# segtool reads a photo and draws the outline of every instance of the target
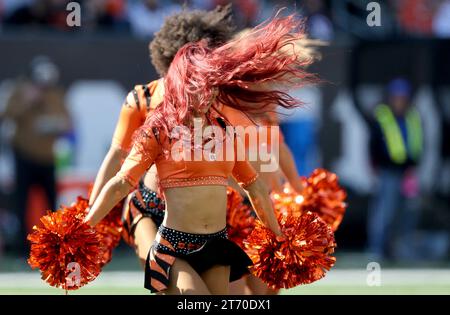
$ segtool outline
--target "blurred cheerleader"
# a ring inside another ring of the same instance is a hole
[[[282,85],[287,88],[301,85],[314,78],[303,70],[304,62],[294,54],[278,53],[283,49],[288,49],[294,41],[303,36],[303,32],[298,28],[301,24],[295,16],[275,18],[265,26],[259,26],[245,36],[214,49],[208,48],[205,41],[186,45],[179,50],[164,79],[164,94],[162,102],[147,119],[120,171],[103,187],[85,220],[94,227],[130,190],[151,165],[155,163],[166,203],[166,215],[148,255],[146,265],[145,286],[153,292],[169,294],[227,294],[229,281],[236,280],[247,272],[251,262],[246,254],[235,244],[227,240],[225,227],[226,207],[226,188],[229,176],[233,176],[248,195],[258,217],[276,235],[282,238],[281,231],[273,211],[267,190],[248,161],[239,159],[238,148],[242,146],[241,139],[227,128],[230,124],[216,107],[219,103],[249,113],[259,113],[273,109],[274,103],[289,109],[298,106],[299,102],[275,87]],[[200,144],[201,161],[192,161],[192,156],[198,154],[198,139],[191,139],[190,133],[199,121],[202,128],[215,126],[212,139],[215,145],[209,155],[203,156],[203,146]],[[219,155],[233,158],[225,160],[217,159]],[[187,142],[190,150],[183,150]],[[180,152],[179,143],[184,144]]]
[[[254,151],[259,158],[251,161],[252,166],[257,170],[261,170],[262,165],[268,163],[261,161],[259,152],[266,149],[271,157],[270,163],[276,163],[277,167],[272,172],[259,172],[260,177],[269,192],[278,192],[282,191],[284,181],[288,182],[299,195],[303,189],[303,184],[299,175],[291,152],[285,141],[280,128],[278,130],[278,122],[276,118],[276,113],[263,113],[259,115],[253,115],[252,119],[257,125],[268,129],[267,135],[261,133],[258,135],[261,139],[253,143],[246,138],[245,141],[246,152],[249,157]],[[241,294],[258,295],[270,295],[277,294],[279,290],[270,289],[262,280],[253,275],[250,275],[230,284],[230,291],[234,294],[243,295]],[[279,132],[278,143],[278,155],[273,154],[272,135],[273,131],[275,126]],[[243,196],[243,203],[248,206],[251,206],[250,202],[245,193],[240,187],[233,182],[229,184]]]
[[[231,6],[219,7],[212,11],[203,11],[199,10],[191,11],[184,10],[167,18],[160,31],[156,33],[149,46],[152,63],[161,77],[165,75],[177,51],[188,42],[196,42],[204,38],[212,47],[225,42],[230,39],[235,28],[231,18]],[[113,138],[111,147],[104,160],[96,178],[88,204],[92,205],[97,198],[102,188],[118,171],[131,146],[133,133],[139,128],[162,100],[164,92],[163,80],[159,79],[144,85],[136,85],[128,95],[123,105]],[[154,240],[158,229],[164,218],[165,201],[158,193],[158,184],[155,165],[141,179],[136,190],[129,194],[124,204],[123,219],[123,236],[130,245],[135,247],[136,253],[144,267],[150,247]]]
[[[258,141],[253,142],[246,138],[245,143],[247,155],[257,152],[258,159],[251,161],[252,166],[257,170],[261,170],[261,166],[268,163],[261,160],[261,150],[266,150],[270,153],[274,153],[271,156],[278,167],[274,171],[268,172],[259,172],[259,176],[266,185],[267,189],[272,192],[281,192],[283,189],[283,183],[287,182],[296,193],[300,194],[303,190],[303,182],[300,177],[291,151],[285,142],[281,129],[279,129],[279,120],[275,111],[252,114],[250,119],[258,126],[263,127],[267,127],[267,133],[259,133]],[[325,44],[323,41],[309,39],[304,36],[296,40],[291,48],[285,48],[280,51],[295,54],[298,60],[301,60],[304,68],[306,68],[316,60],[320,59],[320,55],[316,48]],[[252,275],[230,284],[230,290],[235,294],[251,294],[256,295],[277,294],[278,290],[271,289],[260,279],[255,276]],[[244,204],[251,205],[247,197],[246,199],[245,192],[240,187],[231,182],[231,186],[242,194],[244,198]],[[278,141],[278,146],[275,148],[272,144],[273,140],[272,133],[279,132]],[[249,34],[250,30],[247,29],[235,35],[235,38],[239,39]],[[277,151],[277,155],[273,151]]]

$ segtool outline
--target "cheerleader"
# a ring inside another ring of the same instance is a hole
[[[260,139],[252,144],[251,141],[245,141],[246,151],[249,156],[252,152],[260,152],[262,145],[271,154],[273,134],[274,126],[279,133],[278,142],[279,148],[277,159],[274,154],[272,156],[279,167],[275,171],[269,172],[259,172],[260,177],[265,184],[268,190],[272,192],[281,192],[283,189],[283,183],[286,181],[297,194],[301,194],[304,188],[294,160],[292,152],[285,142],[281,129],[279,129],[279,122],[276,111],[260,113],[251,116],[251,120],[258,126],[266,127],[267,132],[259,134]],[[260,279],[250,274],[249,276],[231,284],[229,289],[235,294],[270,295],[277,294],[279,290],[272,290]],[[326,45],[321,41],[308,39],[305,37],[298,39],[294,44],[294,50],[287,50],[284,52],[291,53],[295,52],[299,60],[303,60],[304,67],[307,67],[316,60],[321,59],[316,47]],[[251,205],[244,191],[232,181],[230,185],[244,197],[244,203]],[[255,169],[260,170],[264,162],[260,159],[250,162]],[[249,33],[248,28],[235,35],[235,38],[239,38]]]
[[[232,175],[246,192],[260,220],[276,235],[282,238],[281,231],[273,211],[267,189],[247,160],[240,160],[236,153],[242,144],[240,138],[233,134],[229,134],[229,123],[216,108],[216,104],[223,104],[245,112],[254,113],[271,110],[274,103],[290,109],[299,103],[285,92],[269,88],[275,84],[283,84],[289,87],[300,85],[312,77],[301,69],[302,63],[294,54],[279,54],[280,49],[288,46],[303,34],[298,29],[300,24],[293,15],[285,18],[276,18],[266,25],[254,29],[249,35],[214,49],[208,48],[206,41],[185,45],[177,54],[164,79],[164,99],[148,118],[120,170],[102,189],[86,217],[85,221],[94,226],[124,197],[151,165],[156,164],[166,203],[166,214],[151,248],[146,263],[145,286],[153,292],[169,294],[227,294],[229,281],[235,280],[246,273],[251,261],[238,246],[227,240],[225,226],[227,177]],[[214,152],[203,157],[201,161],[189,160],[197,151],[198,138],[190,148],[195,152],[182,150],[182,159],[174,158],[174,153],[179,152],[178,144],[187,142],[185,136],[178,130],[191,130],[199,121],[204,128],[216,125]],[[234,158],[223,161],[215,158],[220,155]],[[247,41],[244,49],[235,49]],[[255,89],[249,88],[250,84],[261,88]]]
[[[214,11],[203,11],[199,10],[191,11],[186,10],[168,17],[160,30],[149,45],[152,63],[161,77],[165,75],[178,49],[187,43],[206,39],[211,46],[216,46],[230,39],[235,28],[231,16],[231,5],[223,7],[219,5]],[[123,105],[117,125],[114,133],[111,147],[105,158],[97,175],[89,200],[90,206],[94,203],[103,187],[119,170],[122,162],[130,148],[133,133],[138,129],[161,101],[164,90],[162,79],[143,85],[136,85],[128,95]],[[158,182],[154,165],[140,180],[136,189],[126,197],[122,218],[123,224],[123,237],[134,249],[143,267],[149,250],[155,238],[156,233],[164,218],[165,201],[158,193]]]
[[[269,172],[259,172],[259,176],[269,191],[276,192],[281,192],[283,189],[283,182],[288,182],[295,192],[299,194],[303,191],[303,183],[299,175],[291,152],[284,140],[283,134],[278,128],[278,123],[275,113],[264,113],[251,116],[252,121],[258,125],[256,126],[266,127],[268,131],[259,133],[258,141],[252,143],[245,138],[245,144],[246,152],[249,157],[254,151],[259,158],[258,152],[262,149],[266,150],[272,158],[270,162],[277,164],[276,170]],[[241,294],[258,295],[270,295],[277,294],[279,290],[272,290],[260,279],[252,275],[250,275],[230,284],[230,291],[234,294],[243,295]],[[272,134],[275,131],[273,127],[277,127],[278,135],[279,160],[275,158],[275,154],[271,155],[272,141]],[[230,186],[241,194],[243,198],[243,203],[251,208],[251,203],[246,194],[234,181],[230,181]],[[260,170],[262,165],[267,164],[268,161],[264,162],[260,158],[251,162],[254,169]]]

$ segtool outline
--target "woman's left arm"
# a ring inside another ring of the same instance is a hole
[[[299,194],[303,191],[304,187],[299,174],[298,173],[292,153],[290,149],[284,141],[280,143],[280,155],[279,160],[280,158],[279,164],[282,171],[284,175],[287,179],[292,188]]]

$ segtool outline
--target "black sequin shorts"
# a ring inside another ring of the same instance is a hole
[[[167,289],[170,277],[170,269],[176,259],[179,258],[188,262],[195,271],[200,274],[216,265],[230,266],[230,281],[237,280],[249,272],[248,268],[252,265],[252,261],[242,249],[232,241],[228,240],[226,229],[210,234],[195,234],[183,232],[168,228],[160,225],[155,241],[149,252],[145,268],[145,287],[154,293]]]
[[[133,238],[135,229],[138,222],[143,218],[148,217],[155,223],[156,227],[159,227],[163,222],[165,211],[165,201],[158,193],[145,186],[142,180],[141,180],[137,189],[132,194],[127,205],[125,205],[122,216],[123,227],[123,238],[130,244],[134,244]]]

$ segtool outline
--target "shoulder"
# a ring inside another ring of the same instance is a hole
[[[219,113],[222,114],[227,121],[234,126],[241,126],[245,127],[250,126],[254,126],[255,124],[245,113],[239,110],[223,104],[218,104],[216,107]]]
[[[163,101],[164,93],[164,81],[163,79],[159,79],[151,82],[151,86],[149,87],[151,94],[150,109],[153,110]]]
[[[145,84],[139,84],[134,86],[132,90],[130,90],[126,97],[125,104],[126,106],[134,108],[145,113],[150,110],[152,94],[153,94],[158,84],[158,79]]]

